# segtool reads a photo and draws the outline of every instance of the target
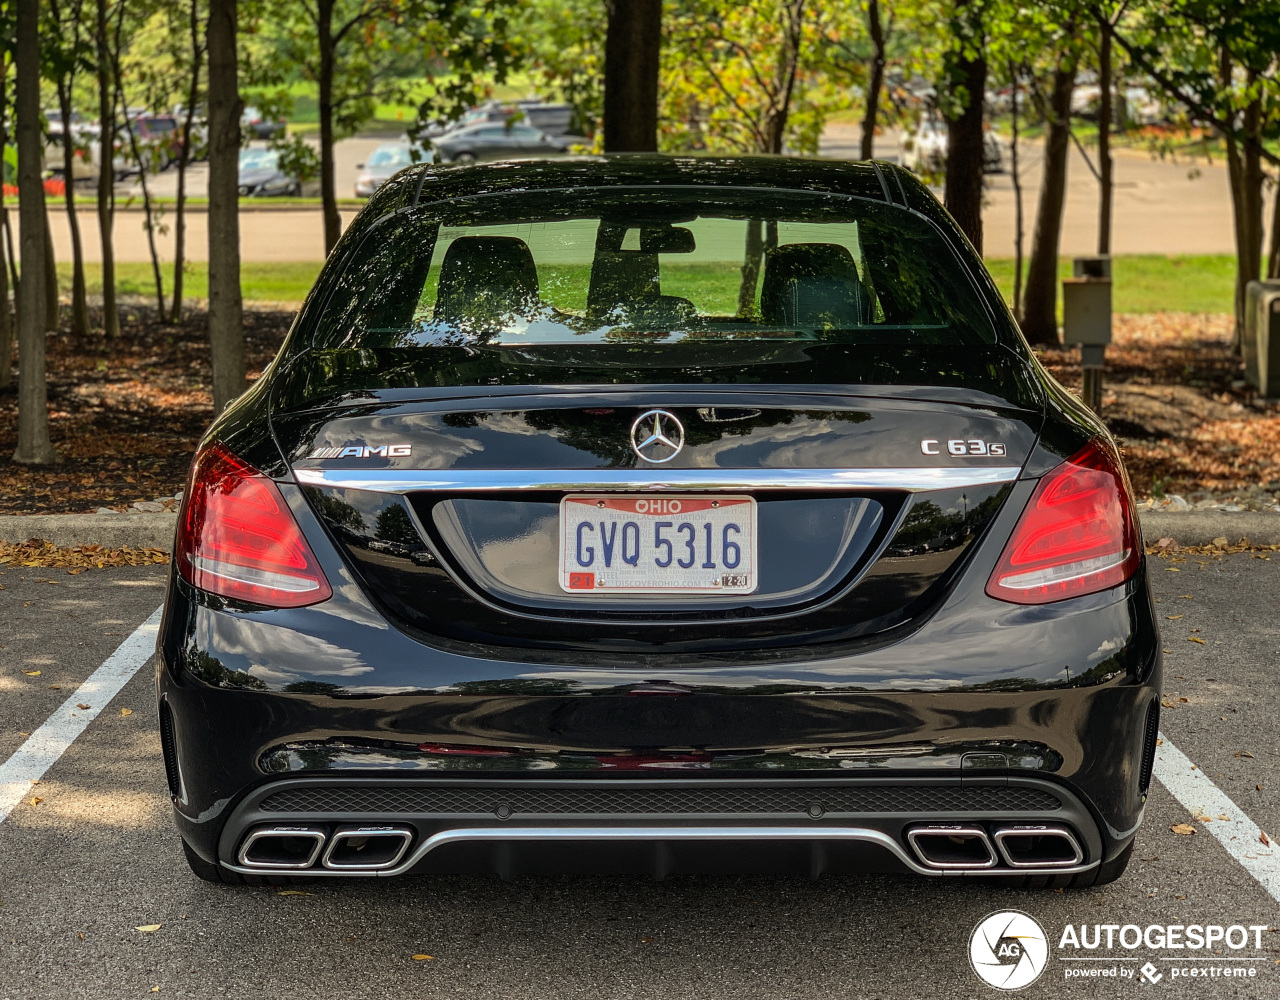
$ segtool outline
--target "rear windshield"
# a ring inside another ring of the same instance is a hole
[[[952,249],[928,221],[901,208],[839,195],[759,189],[703,188],[564,189],[482,195],[429,204],[395,217],[371,231],[337,276],[309,345],[315,349],[415,349],[444,352],[589,346],[596,361],[643,367],[646,347],[668,367],[686,350],[691,361],[714,355],[718,343],[731,356],[751,346],[822,345],[824,354],[857,358],[860,349],[938,349],[943,352],[994,346],[997,338],[984,305]]]

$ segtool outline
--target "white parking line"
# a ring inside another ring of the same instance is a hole
[[[32,793],[32,782],[40,779],[154,653],[163,606],[154,611],[80,686],[0,767],[0,824],[17,804]],[[86,710],[77,705],[90,705]]]
[[[1199,768],[1163,735],[1159,734],[1164,743],[1157,747],[1154,774],[1171,794],[1195,817],[1206,816],[1211,822],[1195,821],[1196,828],[1211,833],[1227,851],[1276,901],[1280,903],[1280,853],[1274,845],[1265,844],[1262,839],[1263,831]]]

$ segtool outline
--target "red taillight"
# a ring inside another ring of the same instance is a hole
[[[330,598],[332,591],[278,487],[269,479],[217,442],[197,454],[187,491],[175,548],[179,572],[193,587],[226,597],[278,608],[308,606]]]
[[[988,596],[1018,604],[1042,604],[1104,590],[1121,584],[1131,576],[1140,563],[1141,555],[1132,503],[1125,474],[1109,443],[1098,438],[1043,477],[1030,499],[986,586]]]

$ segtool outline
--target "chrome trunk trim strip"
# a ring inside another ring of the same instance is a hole
[[[968,466],[943,468],[781,469],[671,469],[539,470],[447,470],[443,471],[384,469],[365,470],[296,468],[292,471],[299,484],[403,494],[421,491],[519,491],[550,490],[577,491],[598,490],[618,491],[714,489],[721,490],[779,489],[802,490],[892,490],[912,492],[976,487],[1016,481],[1021,468],[1009,466],[989,467]]]

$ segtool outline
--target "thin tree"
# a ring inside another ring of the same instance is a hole
[[[103,324],[105,338],[119,338],[120,330],[117,305],[113,230],[114,216],[114,170],[116,90],[113,82],[109,0],[96,0],[95,37],[97,81],[100,125],[97,206],[99,223],[102,263]],[[119,16],[123,16],[123,0],[117,0]]]
[[[952,30],[955,40],[948,59],[947,80],[950,101],[947,109],[948,139],[944,196],[944,204],[977,251],[981,254],[983,245],[982,202],[984,156],[984,99],[987,71],[984,30],[979,0],[957,0]]]
[[[49,436],[45,360],[44,302],[43,297],[47,221],[42,178],[43,156],[40,105],[41,60],[39,30],[40,0],[16,0],[15,104],[18,156],[18,175],[22,280],[19,290],[18,325],[20,361],[18,445],[13,457],[16,463],[47,464],[57,459]]]
[[[886,38],[892,25],[892,13],[888,19],[888,24],[882,23],[880,11],[879,0],[867,0],[866,17],[868,33],[872,43],[872,55],[866,90],[864,115],[862,124],[860,158],[864,160],[872,159],[874,155],[874,139],[887,62]]]
[[[74,171],[77,149],[76,138],[71,124],[72,96],[76,73],[83,58],[81,34],[84,0],[76,0],[68,5],[55,0],[49,0],[49,9],[63,42],[68,46],[61,54],[56,81],[56,89],[62,122],[64,195],[72,252],[71,330],[78,337],[87,337],[89,330],[83,248],[75,196]]]
[[[181,136],[181,144],[177,166],[177,191],[175,213],[175,232],[173,295],[170,316],[170,323],[177,324],[181,321],[183,307],[186,223],[185,210],[187,170],[191,158],[193,141],[192,131],[195,109],[200,93],[201,64],[205,46],[200,33],[199,0],[190,0],[189,35],[191,63],[189,87]]]
[[[661,0],[606,0],[607,24],[605,52],[603,115],[604,152],[652,152],[657,150],[658,86],[662,5]]]
[[[1058,258],[1067,175],[1067,156],[1070,144],[1070,106],[1077,68],[1077,55],[1068,30],[1067,48],[1057,57],[1047,108],[1042,109],[1047,122],[1042,181],[1033,237],[1021,323],[1022,331],[1029,341],[1038,344],[1058,344],[1059,340],[1056,316]]]
[[[208,237],[209,334],[211,353],[214,412],[219,413],[244,391],[246,380],[238,217],[238,167],[242,103],[238,89],[237,48],[237,0],[210,0],[207,25],[209,140]]]
[[[153,210],[153,204],[147,178],[155,151],[148,148],[145,155],[139,145],[133,121],[128,113],[119,58],[120,52],[118,43],[114,55],[113,74],[116,82],[119,105],[126,110],[124,123],[132,157],[138,168],[144,208],[144,228],[147,238],[157,301],[157,319],[162,318],[165,313],[163,282],[155,236],[157,224]]]
[[[1019,111],[1020,71],[1016,64],[1010,63],[1009,70],[1011,85],[1011,129],[1010,156],[1011,180],[1014,193],[1015,217],[1015,259],[1013,293],[1013,314],[1020,320],[1022,312],[1024,253],[1024,220],[1023,197],[1020,173],[1020,134]]]
[[[10,305],[10,277],[12,265],[12,235],[9,222],[9,212],[4,200],[3,184],[0,184],[0,226],[3,230],[4,239],[0,241],[0,389],[8,388],[12,379],[12,360],[14,333],[14,325]],[[8,54],[0,48],[0,149],[7,148],[9,143],[8,127],[9,111],[7,100]],[[16,291],[16,281],[13,285]]]

